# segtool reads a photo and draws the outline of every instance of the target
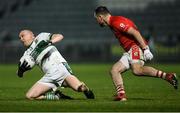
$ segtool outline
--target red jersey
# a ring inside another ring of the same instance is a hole
[[[120,44],[123,48],[125,51],[129,51],[130,48],[134,45],[139,45],[139,44],[136,39],[132,36],[126,33],[127,30],[131,27],[136,28],[134,29],[138,30],[136,26],[131,20],[121,16],[111,16],[109,21],[109,25],[111,29],[115,35],[118,40]]]

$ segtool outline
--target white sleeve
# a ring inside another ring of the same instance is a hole
[[[50,40],[52,36],[52,34],[50,33],[43,32],[39,34],[36,38],[37,38],[41,40]]]

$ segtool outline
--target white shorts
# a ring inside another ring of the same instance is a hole
[[[67,76],[73,76],[72,73],[72,71],[67,62],[61,62],[58,57],[59,57],[57,53],[56,55],[56,52],[53,52],[50,57],[45,60],[42,65],[42,69],[45,74],[38,82],[39,83],[43,84],[48,86],[54,90],[55,90],[59,87],[57,86],[62,86],[62,85],[64,81]]]
[[[127,69],[131,68],[130,67],[130,64],[137,63],[141,63],[139,64],[144,65],[144,58],[143,53],[140,47],[135,45],[133,46],[132,47],[128,52],[125,52],[119,61],[121,61],[122,64],[123,62],[123,64],[126,68]]]

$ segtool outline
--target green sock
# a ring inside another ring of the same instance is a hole
[[[45,99],[48,100],[59,100],[59,97],[58,96],[53,93],[55,92],[47,92],[45,95]]]

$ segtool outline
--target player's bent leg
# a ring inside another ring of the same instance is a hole
[[[120,61],[119,61],[115,63],[112,68],[110,73],[115,87],[116,89],[117,95],[116,95],[114,100],[119,101],[123,101],[127,100],[125,93],[123,82],[122,76],[121,73],[123,73],[126,69],[127,71],[127,67]]]
[[[65,80],[65,82],[68,86],[74,90],[79,92],[83,92],[88,99],[94,99],[95,98],[93,92],[82,82],[77,79],[78,78],[72,75],[69,76],[67,76]]]
[[[121,74],[123,72],[126,70],[126,67],[119,61],[115,63],[112,67],[112,68],[110,72],[113,82],[115,86],[115,87],[119,85],[122,85],[123,88],[123,80]]]
[[[48,83],[44,83],[38,82],[27,92],[26,97],[27,99],[32,100],[53,100],[68,99],[72,99],[72,98],[66,95],[65,95],[61,92],[59,90],[53,91],[54,88],[51,86],[52,87],[48,86],[50,84]]]
[[[175,73],[166,73],[161,71],[149,66],[143,66],[137,63],[133,63],[135,64],[131,64],[132,70],[135,75],[144,76],[156,77],[161,78],[167,81],[176,89],[178,88],[178,79]]]
[[[31,88],[26,94],[26,98],[30,100],[37,99],[44,99],[43,93],[44,94],[52,88],[48,86],[37,82],[37,83],[34,84]]]

